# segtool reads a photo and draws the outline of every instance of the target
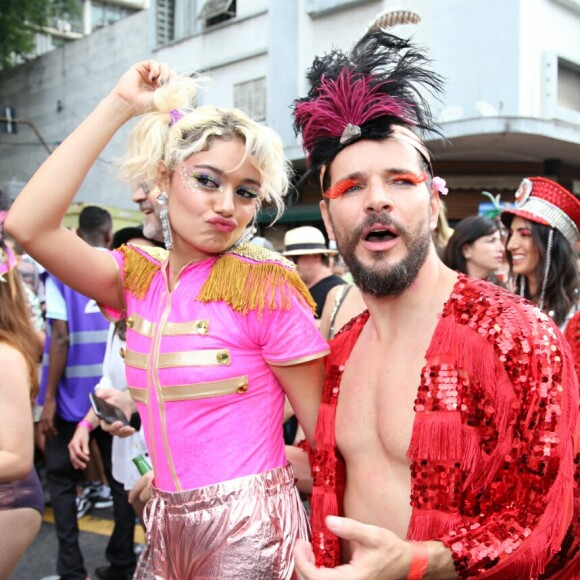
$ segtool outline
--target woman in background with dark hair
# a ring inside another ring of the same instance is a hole
[[[578,308],[578,274],[572,245],[579,239],[580,213],[580,201],[559,184],[543,177],[525,178],[517,191],[515,207],[504,211],[501,217],[509,232],[506,247],[511,274],[514,279],[514,291],[536,303],[538,307],[549,315],[563,331]]]
[[[30,320],[29,311],[18,272],[14,255],[1,238],[1,228],[4,215],[0,215],[0,415],[0,515],[0,578],[9,578],[20,559],[39,531],[44,507],[44,495],[33,465],[33,434],[32,401],[38,387],[37,367],[38,357],[37,341]]]
[[[475,278],[486,279],[498,284],[497,278],[493,275],[502,265],[504,257],[504,248],[498,223],[485,216],[469,216],[458,223],[453,234],[449,240],[443,254],[442,258],[446,266]]]

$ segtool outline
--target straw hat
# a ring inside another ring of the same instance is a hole
[[[516,193],[515,207],[504,210],[501,215],[502,222],[509,227],[514,216],[519,216],[523,218],[558,230],[568,241],[572,245],[580,238],[580,200],[559,184],[544,177],[530,177],[523,180]]]
[[[336,255],[338,251],[327,247],[323,233],[315,227],[309,226],[304,226],[289,230],[285,233],[284,243],[284,250],[281,255],[288,256],[295,256],[313,254],[319,254]]]

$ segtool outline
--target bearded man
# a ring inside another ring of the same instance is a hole
[[[437,224],[441,193],[447,193],[443,180],[433,176],[430,153],[418,133],[434,129],[429,107],[418,91],[421,87],[440,92],[441,78],[428,70],[425,55],[407,42],[380,31],[369,31],[348,54],[337,51],[315,60],[309,75],[311,91],[294,105],[295,126],[302,136],[308,162],[308,175],[321,184],[324,223],[362,292],[368,310],[347,324],[332,341],[313,454],[312,547],[305,543],[296,548],[296,568],[300,579],[370,578],[419,580],[457,578],[580,578],[578,539],[579,503],[574,477],[578,427],[578,387],[569,349],[550,318],[528,302],[500,288],[449,270],[439,259],[430,234]]]

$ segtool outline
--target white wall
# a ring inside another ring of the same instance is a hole
[[[34,123],[44,138],[53,148],[73,130],[112,87],[119,76],[132,64],[147,57],[147,12],[143,11],[96,32],[90,36],[66,45],[22,66],[2,73],[0,87],[0,103],[16,107],[17,117]],[[20,126],[17,135],[0,134],[0,185],[15,195],[46,158],[47,154],[28,127]],[[118,133],[101,155],[76,197],[76,201],[89,201],[133,209],[128,188],[118,180],[111,161],[120,156],[125,146],[126,130]],[[47,191],[47,204],[50,199],[50,191]]]
[[[213,79],[201,101],[224,106],[233,106],[233,84],[268,75],[268,122],[283,135],[290,158],[301,158],[301,149],[291,130],[290,105],[293,98],[307,92],[305,73],[315,55],[330,51],[334,47],[348,49],[377,15],[385,9],[402,8],[416,11],[422,18],[421,24],[396,27],[391,32],[404,36],[414,35],[416,43],[429,49],[434,69],[448,79],[445,103],[433,107],[455,136],[489,132],[495,114],[500,127],[505,118],[521,118],[523,123],[559,119],[549,128],[555,139],[559,136],[564,145],[575,140],[567,136],[574,127],[580,132],[580,114],[570,115],[556,106],[554,92],[556,71],[545,62],[557,63],[557,55],[580,65],[580,3],[563,0],[402,0],[318,1],[319,6],[348,6],[343,10],[326,10],[312,16],[306,10],[316,4],[311,0],[238,0],[238,18],[154,51],[155,11],[140,12],[17,68],[0,73],[0,105],[16,106],[17,117],[33,121],[51,146],[61,141],[88,113],[128,66],[150,56],[169,63],[179,71],[208,70]],[[15,136],[0,133],[0,185],[15,195],[47,155],[32,132],[22,125]],[[104,152],[79,193],[76,201],[94,201],[131,208],[128,189],[118,181],[110,162],[124,151],[127,130],[122,130]],[[297,10],[274,8],[266,12],[271,2],[296,2]],[[291,18],[294,22],[274,22],[270,18]]]

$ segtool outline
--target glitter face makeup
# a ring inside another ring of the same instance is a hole
[[[216,172],[207,167],[197,166],[189,169],[184,163],[181,167],[181,174],[182,180],[185,186],[192,190],[200,190],[207,193],[224,192],[223,176],[218,176]],[[236,187],[235,192],[236,196],[244,200],[255,200],[259,198],[261,194],[258,188],[248,184],[241,184]]]

